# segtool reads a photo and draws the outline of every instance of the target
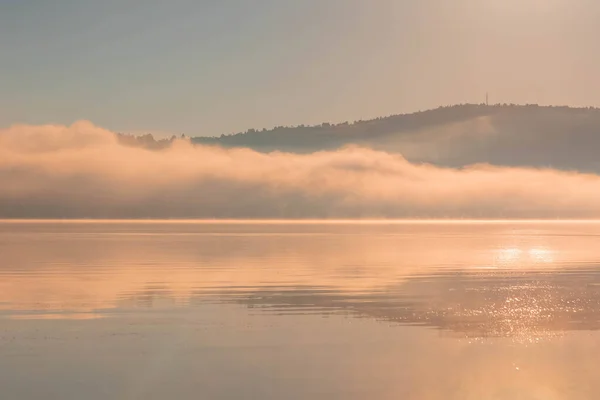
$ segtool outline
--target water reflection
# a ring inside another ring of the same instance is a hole
[[[600,224],[551,223],[437,224],[227,224],[125,223],[102,223],[0,223],[0,385],[3,399],[103,399],[108,398],[161,400],[166,398],[357,399],[462,400],[469,399],[596,399],[600,391],[598,377],[600,294],[600,254],[596,249]]]
[[[600,317],[600,269],[597,265],[600,255],[594,248],[600,229],[599,224],[521,222],[510,224],[207,224],[112,224],[0,223],[0,247],[3,257],[0,267],[0,316],[15,318],[84,318],[119,315],[124,310],[153,311],[195,306],[210,303],[239,303],[270,314],[311,313],[323,314],[342,313],[385,321],[438,328],[450,335],[473,337],[512,337],[524,340],[532,340],[570,330],[597,330]]]
[[[281,288],[264,288],[235,295],[236,301],[265,311],[277,313],[314,312],[350,312],[356,315],[405,324],[428,326],[443,329],[459,336],[474,337],[514,337],[521,340],[537,340],[542,337],[570,330],[597,330],[600,325],[600,275],[597,270],[583,269],[572,269],[568,271],[512,273],[467,273],[458,271],[443,275],[411,277],[397,285],[366,293],[349,293],[325,287]],[[224,294],[225,299],[233,296]]]
[[[554,262],[554,257],[556,253],[553,249],[544,247],[533,247],[529,248],[511,247],[496,249],[496,261],[498,265],[508,266],[540,264],[550,264]]]

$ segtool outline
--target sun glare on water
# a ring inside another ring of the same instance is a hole
[[[501,266],[517,267],[521,265],[549,264],[553,262],[555,257],[555,253],[552,249],[544,247],[533,247],[529,248],[511,247],[506,247],[497,250],[494,257],[497,264]]]

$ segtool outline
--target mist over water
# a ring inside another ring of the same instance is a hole
[[[155,151],[123,145],[113,133],[82,121],[69,126],[16,126],[0,132],[0,217],[15,218],[404,218],[600,218],[600,177],[593,174],[524,167],[504,167],[481,164],[457,168],[450,168],[409,162],[400,154],[355,147],[304,154],[278,152],[261,153],[248,149],[229,149],[207,146],[195,146],[186,140],[177,140],[167,149]]]
[[[130,399],[201,398],[328,399],[401,398],[412,400],[467,399],[592,399],[600,395],[596,366],[600,353],[600,254],[596,251],[600,225],[600,176],[575,170],[483,164],[436,165],[417,160],[446,154],[435,144],[440,135],[456,149],[475,149],[459,123],[453,132],[439,126],[388,148],[366,143],[314,152],[289,152],[192,144],[189,139],[174,139],[166,147],[153,149],[125,143],[122,137],[85,121],[68,126],[14,126],[0,132],[0,218],[0,270],[0,386],[6,399]],[[475,126],[489,129],[480,142],[498,136],[491,120],[477,119]]]

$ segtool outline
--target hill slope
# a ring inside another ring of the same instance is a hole
[[[595,108],[582,108],[503,105],[490,106],[480,105],[460,105],[411,114],[394,116],[352,123],[330,124],[326,123],[318,126],[280,127],[269,130],[249,130],[243,133],[213,137],[200,137],[192,138],[193,143],[229,147],[246,147],[262,152],[279,151],[303,153],[335,149],[352,144],[393,153],[400,153],[412,162],[427,162],[442,166],[458,167],[478,163],[488,163],[497,165],[547,167],[594,172],[600,172],[600,110]]]

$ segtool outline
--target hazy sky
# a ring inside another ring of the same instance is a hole
[[[463,102],[481,102],[489,90],[492,102],[586,105],[600,105],[600,40],[600,2],[594,0],[165,0],[0,0],[0,128],[15,123],[69,123],[83,118],[113,130],[133,132],[143,131],[214,135],[261,127],[355,120]]]

